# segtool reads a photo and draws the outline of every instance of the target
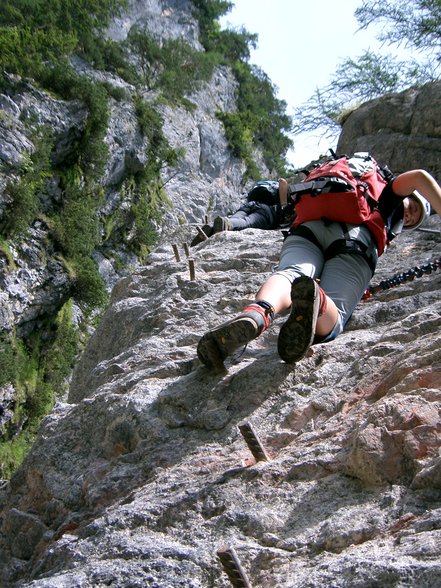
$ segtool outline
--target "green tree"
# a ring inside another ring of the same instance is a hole
[[[158,43],[146,32],[136,27],[132,27],[127,38],[127,44],[132,51],[136,54],[138,61],[142,82],[150,89],[154,88],[162,68],[161,61],[161,49]]]
[[[218,19],[229,12],[233,6],[233,2],[226,0],[193,0],[194,12],[199,24],[201,42],[207,50],[210,50],[210,45],[212,41],[211,37],[212,33],[218,31],[220,27],[219,26]]]
[[[330,138],[337,136],[341,129],[341,123],[347,112],[353,109],[356,105],[366,101],[389,93],[401,91],[413,85],[420,84],[433,80],[431,73],[412,60],[407,61],[399,60],[390,55],[377,55],[366,50],[361,56],[356,59],[349,58],[337,67],[332,79],[328,85],[322,88],[317,88],[315,92],[306,103],[295,109],[294,116],[293,135],[321,130],[323,135]]]
[[[336,69],[328,85],[318,89],[308,101],[295,110],[293,131],[294,135],[319,130],[324,136],[335,137],[339,132],[347,111],[368,100],[439,79],[441,40],[441,3],[437,0],[415,0],[405,4],[397,0],[365,0],[355,13],[361,29],[381,24],[377,38],[382,42],[391,45],[410,47],[432,54],[428,60],[423,56],[404,60],[390,54],[379,55],[371,51],[364,51],[358,58],[347,58]]]
[[[239,82],[237,97],[238,112],[234,113],[220,113],[219,116],[225,125],[227,137],[233,149],[233,153],[244,160],[248,168],[248,176],[256,178],[259,173],[254,162],[254,151],[256,147],[260,149],[271,172],[282,174],[284,170],[286,152],[292,143],[287,134],[291,129],[292,122],[290,117],[286,114],[286,103],[276,98],[276,90],[265,72],[256,66],[250,66],[246,63],[236,62],[234,68],[235,75]]]
[[[366,29],[370,25],[379,23],[383,25],[376,36],[379,40],[388,44],[394,44],[414,47],[418,50],[429,50],[440,62],[441,48],[441,3],[437,0],[412,0],[404,3],[400,0],[364,0],[359,8],[355,10],[355,15],[362,29]]]

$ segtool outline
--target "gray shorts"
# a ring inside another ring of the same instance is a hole
[[[352,241],[358,241],[371,250],[376,251],[374,240],[369,230],[363,226],[347,225],[347,233],[339,222],[310,221],[301,225],[310,229],[314,234],[321,248],[302,236],[291,235],[286,238],[282,247],[279,263],[274,273],[285,276],[291,283],[302,274],[320,280],[320,285],[337,306],[339,317],[335,327],[325,340],[331,340],[341,333],[372,279],[372,269],[362,255],[344,252],[325,260],[324,252],[337,240],[348,238]],[[375,253],[375,263],[377,258]]]

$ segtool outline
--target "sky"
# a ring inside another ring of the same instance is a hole
[[[220,20],[222,27],[234,28],[243,27],[250,33],[258,34],[258,48],[252,51],[249,63],[259,66],[268,76],[276,88],[278,98],[287,102],[286,114],[292,115],[295,108],[300,106],[312,96],[317,88],[322,88],[328,84],[336,67],[348,57],[356,58],[366,50],[379,50],[380,44],[375,38],[375,30],[358,30],[359,26],[354,16],[355,10],[362,4],[362,0],[232,0],[235,7]],[[317,133],[293,136],[294,148],[288,155],[289,162],[296,167],[301,167],[336,145],[330,143],[330,139],[321,140]],[[385,48],[384,53],[391,49]]]

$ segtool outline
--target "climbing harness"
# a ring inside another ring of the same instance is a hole
[[[398,286],[408,281],[412,281],[416,278],[421,278],[424,274],[429,274],[441,268],[441,256],[424,265],[420,266],[416,266],[404,272],[395,275],[390,278],[383,280],[378,285],[369,286],[363,295],[361,300],[366,301],[374,295],[378,293]]]

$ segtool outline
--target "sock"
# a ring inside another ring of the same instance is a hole
[[[272,322],[274,319],[275,314],[275,310],[273,306],[267,302],[263,300],[259,301],[256,300],[254,303],[264,309],[266,316],[270,316],[269,317]]]
[[[247,312],[248,310],[252,310],[256,311],[260,313],[264,321],[264,326],[262,332],[270,326],[274,319],[275,311],[271,304],[265,301],[256,301],[252,303],[245,308],[244,308],[242,312]]]

